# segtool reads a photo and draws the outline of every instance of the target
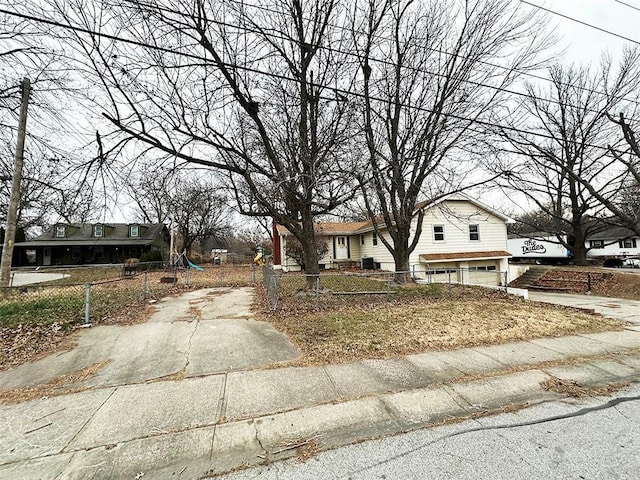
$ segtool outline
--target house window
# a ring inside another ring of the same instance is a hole
[[[337,243],[339,247],[344,247],[346,243],[345,238],[346,237],[338,237],[337,242]]]
[[[58,225],[60,226],[56,226],[56,238],[65,238],[66,234],[66,227],[62,225]]]
[[[376,232],[373,232],[372,235],[372,244],[373,246],[377,246],[378,244],[378,237]]]
[[[129,233],[130,237],[139,237],[139,226],[135,225],[131,225],[129,228]]]
[[[95,259],[99,260],[104,258],[104,247],[102,246],[96,246],[95,245],[94,250]]]
[[[360,243],[361,245],[365,245],[365,236],[366,235],[362,234],[360,236]]]
[[[636,239],[634,238],[632,239],[628,239],[620,240],[619,243],[619,247],[622,248],[636,248]]]
[[[444,227],[443,225],[434,225],[433,228],[433,237],[434,241],[438,242],[442,242],[445,240]]]
[[[103,235],[104,229],[102,225],[94,225],[94,229],[93,234],[94,232],[94,237],[99,238],[103,237]]]
[[[478,241],[480,240],[479,235],[479,225],[469,225],[469,237],[470,241]]]
[[[591,249],[602,249],[605,247],[604,242],[604,240],[591,240],[589,243]]]

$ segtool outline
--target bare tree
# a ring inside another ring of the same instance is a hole
[[[209,183],[197,180],[186,180],[180,182],[170,198],[170,211],[182,241],[182,247],[191,255],[195,242],[203,242],[210,239],[214,239],[219,241],[229,235],[231,231],[231,212],[227,204],[227,198],[219,193],[219,188]]]
[[[270,0],[254,6],[243,2],[220,2],[212,0],[136,1],[125,0],[81,1],[46,0],[50,7],[42,14],[66,25],[67,36],[74,36],[80,57],[88,60],[82,69],[105,92],[100,98],[104,115],[124,138],[136,143],[142,149],[150,149],[192,163],[227,171],[241,212],[249,216],[270,217],[286,227],[302,244],[308,274],[319,274],[313,222],[316,216],[329,212],[353,195],[355,188],[343,178],[350,165],[350,141],[353,137],[353,106],[343,98],[351,89],[355,76],[345,44],[346,15],[338,0],[303,1],[299,0]]]
[[[514,163],[502,167],[505,172],[504,183],[508,188],[519,191],[547,216],[553,218],[558,228],[553,232],[572,253],[576,263],[585,265],[587,250],[585,240],[592,233],[607,226],[600,222],[594,222],[593,218],[606,219],[610,217],[621,187],[628,176],[626,170],[614,167],[615,159],[610,152],[617,152],[622,144],[615,125],[608,118],[609,112],[630,104],[625,101],[637,91],[640,71],[639,52],[635,50],[625,50],[621,63],[616,67],[610,57],[604,56],[598,70],[573,66],[554,66],[549,71],[550,84],[547,89],[531,85],[527,87],[528,95],[521,104],[520,117],[512,120],[523,129],[502,129],[502,136],[509,144],[508,155]]]
[[[78,168],[83,162],[86,151],[80,152],[86,141],[75,129],[74,125],[62,112],[68,111],[71,104],[77,104],[78,95],[71,77],[70,63],[55,50],[46,28],[34,27],[3,12],[0,16],[0,131],[0,223],[6,222],[6,208],[9,195],[9,188],[14,175],[13,160],[16,145],[17,115],[19,108],[20,78],[30,76],[32,86],[30,100],[23,178],[21,182],[18,225],[29,232],[36,227],[44,227],[54,221],[83,221],[98,214],[95,199],[98,192]],[[0,2],[2,6],[9,3],[14,7],[16,2]]]
[[[363,129],[368,153],[368,167],[360,179],[367,210],[376,230],[386,225],[390,237],[378,236],[393,256],[397,272],[409,272],[409,255],[415,250],[422,229],[423,211],[415,208],[419,200],[435,201],[448,194],[486,182],[488,178],[477,169],[484,141],[485,122],[505,98],[506,88],[514,82],[520,72],[538,65],[540,54],[553,38],[545,35],[538,18],[508,0],[481,0],[452,2],[401,0],[369,1],[363,6],[358,2],[353,15],[355,41],[361,61]],[[398,275],[399,280],[408,279],[409,275]]]
[[[229,207],[225,189],[212,180],[205,179],[211,173],[205,171],[204,178],[193,172],[187,172],[176,169],[155,169],[146,165],[128,181],[127,193],[134,202],[137,218],[143,222],[152,223],[172,223],[176,227],[182,241],[182,246],[189,254],[196,243],[203,244],[212,241],[219,244],[231,231],[233,222],[233,212]]]

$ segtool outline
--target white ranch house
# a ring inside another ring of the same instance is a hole
[[[414,251],[410,256],[410,268],[415,278],[433,281],[448,281],[464,283],[476,283],[497,285],[505,282],[508,269],[507,232],[506,225],[512,222],[510,218],[464,194],[454,194],[432,204],[419,204],[414,214],[412,232],[415,232],[418,210],[424,210],[424,217],[420,239]],[[393,258],[376,233],[371,221],[357,222],[328,222],[316,224],[316,233],[327,242],[330,251],[319,261],[321,269],[344,268],[355,266],[369,269],[373,268],[392,272],[396,269]],[[291,235],[284,227],[277,225],[275,229],[278,238],[274,242],[274,248],[279,251],[274,255],[275,267],[287,271],[300,271],[300,266],[293,259],[287,256],[287,242]],[[386,227],[379,226],[380,234],[389,239]]]
[[[612,227],[605,231],[589,236],[585,243],[588,249],[587,256],[590,258],[609,257],[623,258],[640,256],[640,238],[632,230],[621,227]]]

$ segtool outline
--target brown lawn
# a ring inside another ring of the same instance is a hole
[[[303,353],[303,358],[297,363],[307,365],[347,362],[358,359],[385,358],[425,352],[504,343],[544,337],[551,337],[622,329],[622,323],[576,309],[537,304],[496,291],[465,287],[447,287],[437,285],[402,289],[394,295],[351,297],[333,302],[326,300],[317,305],[312,298],[294,296],[284,299],[276,313],[263,309],[262,318],[270,321],[296,344]]]

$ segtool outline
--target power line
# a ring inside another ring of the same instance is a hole
[[[554,103],[562,105],[560,101],[553,99],[543,99],[534,95],[467,79],[462,79],[463,82],[526,98]],[[589,93],[594,93],[608,98],[608,93],[586,87],[572,85],[519,69],[513,68],[511,71],[556,85],[571,86],[578,90]],[[155,4],[151,4],[136,0],[121,0],[138,7],[155,9],[162,12],[169,13],[185,18],[191,18],[191,16],[177,10]],[[252,33],[265,34],[261,31],[244,26],[213,19],[207,19],[208,22],[224,27],[228,27]],[[318,48],[332,52],[355,57],[360,60],[364,59],[360,54],[318,44]],[[425,47],[427,50],[457,58],[470,59],[466,56],[433,47]],[[439,72],[435,72],[411,66],[405,66],[406,69],[431,75],[445,77],[447,76]],[[264,6],[241,4],[243,6],[273,13],[282,13],[275,9]],[[508,67],[483,60],[478,60],[478,63],[500,69],[510,71]],[[395,66],[392,62],[373,57],[368,60],[390,66]],[[339,25],[328,23],[332,27],[349,32],[348,28]],[[618,99],[640,105],[640,101],[621,97]],[[283,35],[269,34],[273,37],[286,40],[291,40]],[[599,114],[600,112],[590,109],[585,109],[589,112]],[[581,107],[565,103],[565,105],[575,108],[583,108]],[[229,0],[237,4],[239,0]]]
[[[640,8],[636,7],[637,6],[632,5],[620,0],[613,0],[616,2],[623,5],[635,10],[640,11]]]
[[[625,36],[600,27],[594,25],[589,23],[544,7],[532,3],[526,0],[520,0],[520,2],[528,5],[538,9],[569,20],[574,22],[588,27],[602,32],[616,37],[630,42],[636,44],[640,45],[640,41],[635,40]]]
[[[74,31],[119,42],[162,52],[181,56],[213,64],[288,81],[299,83],[301,80],[284,75],[222,61],[218,62],[201,56],[146,43],[109,34],[82,27],[75,26],[57,21],[31,15],[0,9],[1,13],[31,21]],[[469,123],[466,129],[476,133],[483,133],[469,127],[474,124],[492,128],[497,128],[518,133],[531,135],[555,141],[557,140],[553,135],[537,132],[477,119],[472,119],[456,114],[441,112],[437,112],[430,108],[404,104],[399,104],[406,108],[436,114]],[[350,96],[360,98],[366,98],[365,94],[312,82],[306,82],[311,86],[332,90],[338,96]],[[607,147],[596,145],[579,143],[584,146],[608,151]],[[369,99],[379,102],[388,102],[384,99],[370,96]],[[334,102],[337,98],[323,97],[318,97],[327,100]],[[572,142],[577,144],[580,142]]]

